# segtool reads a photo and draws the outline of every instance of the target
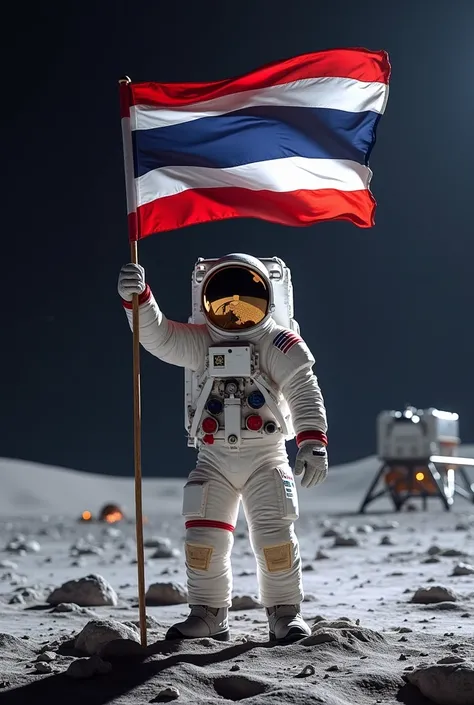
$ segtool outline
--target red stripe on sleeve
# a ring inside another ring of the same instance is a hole
[[[304,431],[296,435],[296,440],[297,446],[300,447],[301,443],[308,440],[313,441],[317,441],[327,446],[328,444],[328,439],[326,434],[320,431],[315,430],[311,431]]]
[[[145,290],[139,296],[138,300],[140,305],[146,303],[150,300],[151,296],[151,289],[147,283]],[[130,310],[133,308],[133,302],[129,302],[123,299],[122,298],[123,307]]]

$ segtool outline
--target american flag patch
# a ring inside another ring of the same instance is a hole
[[[275,338],[273,341],[273,345],[283,352],[285,354],[295,345],[304,341],[296,334],[290,331],[281,331]]]

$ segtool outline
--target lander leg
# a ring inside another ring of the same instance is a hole
[[[467,473],[466,469],[461,465],[456,472],[460,477],[464,486],[463,488],[459,483],[455,483],[455,487],[454,491],[461,496],[470,502],[474,503],[474,484],[470,480]]]
[[[361,505],[359,510],[359,514],[364,513],[366,506],[376,499],[388,493],[388,488],[383,489],[374,494],[375,489],[383,476],[385,472],[385,470],[389,467],[385,464],[383,464],[377,473],[367,492],[365,497]]]
[[[470,458],[455,456],[431,456],[430,462],[436,466],[440,466],[444,475],[447,488],[452,503],[456,494],[462,497],[468,501],[474,504],[474,483],[472,483],[466,468],[474,468],[474,459]]]
[[[367,506],[376,500],[384,496],[390,497],[397,512],[401,510],[406,501],[412,498],[421,499],[423,510],[427,510],[427,501],[429,497],[437,496],[441,501],[444,507],[448,512],[453,502],[452,497],[447,496],[441,476],[431,459],[422,460],[385,462],[380,468],[370,486],[359,509],[359,514],[364,513]],[[381,490],[376,491],[377,485],[392,467],[403,467],[406,471],[406,479],[403,488],[387,482]],[[433,493],[422,489],[417,478],[417,471],[421,466],[432,480]]]

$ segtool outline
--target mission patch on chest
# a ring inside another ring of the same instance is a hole
[[[211,346],[209,349],[209,373],[211,377],[250,377],[251,373],[251,349],[249,345],[229,345],[227,346]]]

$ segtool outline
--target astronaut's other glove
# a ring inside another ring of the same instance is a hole
[[[294,475],[297,476],[304,474],[301,480],[301,486],[307,488],[314,486],[322,482],[326,479],[328,472],[328,459],[326,447],[323,445],[308,441],[300,446],[296,459],[294,470]]]
[[[134,294],[140,295],[144,293],[147,287],[144,268],[138,264],[130,263],[123,265],[120,271],[118,281],[118,292],[120,296],[124,301],[131,302]]]

